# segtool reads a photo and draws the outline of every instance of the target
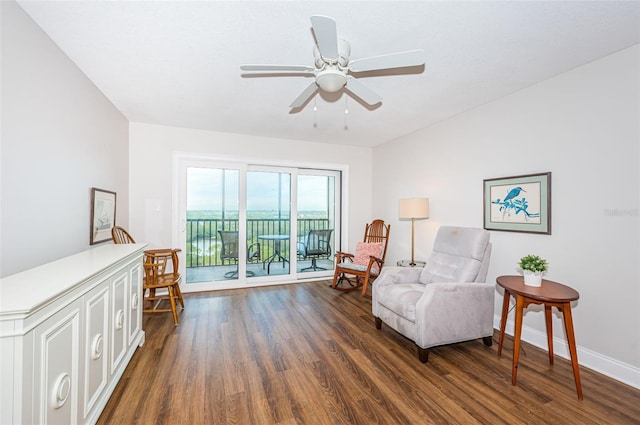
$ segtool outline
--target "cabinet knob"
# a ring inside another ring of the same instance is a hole
[[[93,338],[92,345],[92,352],[91,357],[94,361],[95,360],[100,358],[103,352],[103,342],[104,342],[102,334],[98,334]]]
[[[54,384],[51,403],[54,409],[58,409],[62,407],[66,402],[69,396],[71,387],[71,381],[69,375],[66,373],[62,373],[57,379],[55,384]]]
[[[118,310],[117,314],[116,312],[115,329],[118,330],[119,330],[123,328],[124,320],[124,311],[122,310]]]
[[[134,293],[131,300],[131,304],[132,310],[137,310],[139,298],[137,293]]]

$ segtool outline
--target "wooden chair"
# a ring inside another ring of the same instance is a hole
[[[366,294],[369,282],[374,280],[379,274],[382,269],[385,260],[390,230],[390,225],[385,225],[384,220],[376,219],[371,223],[366,225],[363,241],[357,243],[355,255],[340,251],[336,252],[336,264],[333,281],[331,287],[337,290],[349,291],[362,288],[362,295],[367,296]],[[341,287],[342,283],[347,283],[350,287]]]
[[[172,312],[175,326],[179,324],[177,312],[177,301],[184,310],[184,302],[180,288],[181,277],[178,271],[179,264],[178,253],[181,249],[161,249],[159,250],[148,250],[144,252],[144,277],[143,286],[145,306],[144,313],[155,313]],[[170,309],[159,307],[163,300],[168,300],[170,304]],[[157,295],[155,290],[164,288],[167,290],[167,295]],[[166,268],[170,260],[172,271],[170,271]]]
[[[135,241],[131,235],[123,228],[119,226],[114,226],[111,231],[113,240],[115,244],[122,244],[135,243]]]
[[[178,253],[182,251],[179,249],[156,249],[144,251],[144,262],[143,295],[145,306],[143,313],[157,313],[172,312],[175,326],[179,324],[177,312],[178,301],[184,310],[184,302],[180,288],[181,276],[179,273],[179,260]],[[115,225],[112,229],[112,238],[115,244],[135,243],[133,237],[123,228]],[[170,309],[160,308],[159,307],[163,300],[169,301]],[[156,289],[166,289],[168,294],[156,295]],[[171,265],[170,269],[166,266]]]

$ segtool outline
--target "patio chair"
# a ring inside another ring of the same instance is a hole
[[[220,238],[221,245],[220,258],[223,265],[227,261],[237,266],[239,258],[239,235],[238,231],[218,231]],[[261,260],[260,242],[250,244],[246,251],[247,259],[247,263]],[[224,274],[225,278],[231,278],[238,275],[238,267],[235,269]],[[246,271],[246,276],[250,277],[256,275],[251,271]]]
[[[362,288],[362,296],[366,296],[368,284],[376,278],[382,269],[385,260],[390,229],[390,225],[385,225],[384,220],[376,219],[371,223],[366,225],[363,241],[357,243],[355,254],[352,254],[340,251],[336,252],[336,264],[333,281],[331,287],[337,290],[349,291]],[[348,283],[349,287],[341,287],[343,283]]]
[[[330,258],[332,252],[331,247],[331,237],[334,229],[311,229],[304,240],[297,243],[297,253],[299,257],[304,260],[311,258],[311,267],[302,268],[301,271],[314,270],[328,270],[317,265],[317,260],[320,258]]]

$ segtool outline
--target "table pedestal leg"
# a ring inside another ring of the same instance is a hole
[[[509,292],[505,289],[503,301],[502,314],[500,328],[499,340],[498,351],[499,358],[501,355],[507,319],[510,296]]]
[[[512,385],[516,386],[517,370],[520,348],[520,344],[522,327],[524,304],[525,304],[523,296],[517,295],[516,298],[515,326],[514,339],[513,364],[512,365]]]
[[[545,304],[545,314],[547,334],[548,347],[549,359],[550,364],[553,365],[554,358],[553,349],[553,336],[552,321],[551,306]]]
[[[575,338],[572,320],[571,307],[570,303],[564,303],[562,306],[565,326],[568,342],[571,360],[575,381],[578,397],[581,401],[583,398],[579,368]]]

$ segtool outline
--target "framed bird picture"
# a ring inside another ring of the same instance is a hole
[[[546,234],[551,235],[551,172],[489,179],[484,179],[484,209],[483,213],[485,229],[491,230]]]

